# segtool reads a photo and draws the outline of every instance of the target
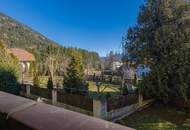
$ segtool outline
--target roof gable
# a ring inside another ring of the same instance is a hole
[[[11,48],[10,50],[12,54],[13,52],[13,56],[14,54],[18,59],[20,61],[35,61],[35,59],[32,53],[29,53],[28,51],[18,48]]]

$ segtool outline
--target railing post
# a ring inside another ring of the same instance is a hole
[[[57,104],[57,89],[53,89],[52,92],[52,104],[55,105]]]
[[[27,97],[30,97],[31,88],[29,87],[31,87],[30,84],[26,84],[26,93]]]
[[[93,100],[93,116],[99,118],[103,119],[107,119],[107,101],[103,100]]]

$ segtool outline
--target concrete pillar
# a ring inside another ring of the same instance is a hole
[[[93,100],[93,116],[99,118],[103,119],[107,119],[107,102],[105,101],[97,100]]]
[[[27,97],[30,97],[30,87],[31,87],[28,83],[26,86],[26,93]]]
[[[52,104],[55,105],[57,104],[57,91],[58,90],[54,89],[52,91]]]
[[[139,92],[138,99],[139,105],[142,106],[143,104],[143,97],[142,93]]]

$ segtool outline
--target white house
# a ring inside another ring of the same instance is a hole
[[[112,64],[112,70],[114,70],[114,71],[120,68],[123,64],[123,63],[118,61],[114,61]]]

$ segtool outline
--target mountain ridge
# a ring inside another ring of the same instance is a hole
[[[56,42],[52,40],[51,40],[39,32],[24,24],[16,20],[9,16],[8,16],[5,14],[1,12],[0,13],[0,30],[5,29],[16,29],[18,30],[20,28],[26,31],[30,31],[28,32],[33,33],[44,41],[44,43],[48,42],[54,44],[52,45],[62,46]],[[4,40],[5,40],[6,43],[5,37],[6,39],[6,36],[3,37],[1,33],[0,32],[0,38]],[[11,46],[10,42],[7,42],[7,45],[10,46]]]
[[[91,64],[94,66],[98,66],[98,65],[100,62],[100,58],[98,53],[96,52],[90,51],[83,49],[71,47],[65,47],[52,40],[51,40],[42,34],[38,32],[24,24],[23,24],[1,12],[0,13],[0,40],[4,40],[3,41],[9,49],[10,48],[19,48],[24,49],[32,53],[37,57],[41,57],[39,58],[37,58],[41,61],[46,57],[42,56],[47,53],[47,51],[46,53],[48,47],[51,46],[52,49],[57,50],[57,49],[61,50],[62,56],[62,57],[65,56],[69,57],[73,51],[77,51],[78,52],[82,55],[83,61],[86,64],[84,65]]]

